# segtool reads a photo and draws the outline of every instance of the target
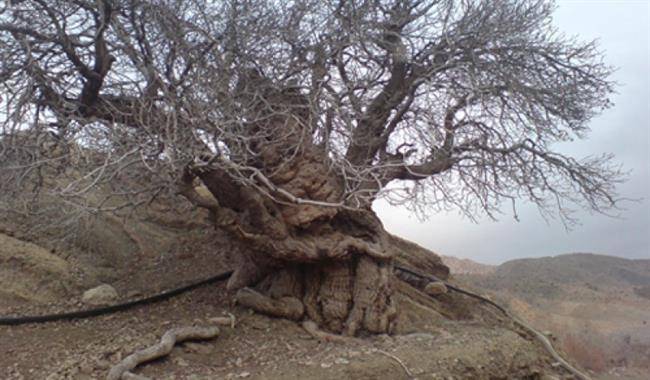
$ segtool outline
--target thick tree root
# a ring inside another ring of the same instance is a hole
[[[356,338],[326,332],[318,328],[318,325],[314,322],[309,320],[305,320],[302,324],[303,329],[313,337],[318,340],[323,342],[346,343],[350,343],[356,341]]]
[[[299,321],[305,317],[331,332],[352,336],[361,331],[372,333],[390,333],[397,314],[397,309],[392,298],[394,291],[392,284],[392,262],[378,262],[368,255],[361,255],[357,260],[337,262],[329,262],[320,266],[307,264],[289,266],[270,275],[254,289],[248,288],[241,288],[236,295],[236,301],[240,305],[269,316]]]
[[[142,350],[140,350],[128,356],[119,363],[111,368],[106,379],[109,380],[121,380],[136,379],[143,380],[147,378],[141,376],[135,375],[130,372],[140,364],[168,355],[172,350],[175,344],[188,340],[212,339],[219,335],[220,329],[216,326],[208,327],[187,327],[171,329],[164,334],[159,343]]]
[[[236,295],[236,300],[238,304],[247,307],[264,314],[297,321],[301,319],[304,313],[304,307],[302,302],[296,298],[292,297],[283,297],[278,299],[274,299],[256,291],[250,288],[243,288],[238,291]]]

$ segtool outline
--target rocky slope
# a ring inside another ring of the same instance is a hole
[[[650,369],[650,299],[645,295],[650,285],[650,260],[631,260],[603,255],[587,254],[568,254],[551,257],[512,260],[496,267],[491,273],[456,275],[459,280],[476,289],[489,292],[495,298],[509,305],[510,309],[529,320],[539,328],[554,331],[558,337],[560,345],[584,366],[598,372],[604,379],[611,375],[617,378],[646,379]]]

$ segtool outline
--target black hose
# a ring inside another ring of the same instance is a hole
[[[35,316],[9,317],[0,317],[0,325],[14,325],[50,322],[62,320],[68,320],[93,317],[126,310],[138,306],[158,302],[206,285],[227,280],[231,275],[233,271],[227,271],[197,282],[178,288],[162,292],[152,296],[110,306],[64,313]],[[512,315],[502,307],[489,299],[480,295],[462,289],[448,283],[432,275],[424,274],[415,270],[395,265],[395,269],[416,277],[430,281],[443,283],[448,288],[452,290],[487,303],[496,308],[519,325],[533,333],[538,340],[542,343],[552,356],[564,366],[567,370],[583,380],[590,380],[589,376],[581,372],[572,366],[557,353],[550,342],[545,336],[522,321]]]
[[[138,306],[162,301],[174,296],[190,291],[199,287],[218,282],[228,279],[233,271],[228,271],[197,282],[178,288],[162,292],[152,296],[118,304],[96,308],[63,313],[32,316],[8,317],[0,317],[0,325],[15,325],[35,323],[40,323],[85,318],[98,316],[126,310]],[[411,269],[395,265],[395,269],[426,280],[440,282],[444,283],[447,288],[488,303],[500,310],[505,314],[508,314],[501,306],[488,299],[481,296],[456,287],[432,275],[428,275]]]
[[[138,306],[158,302],[203,286],[226,280],[230,277],[233,271],[227,271],[194,283],[181,287],[162,292],[155,295],[123,303],[97,308],[63,313],[33,316],[9,317],[0,317],[0,325],[15,325],[35,323],[40,323],[92,317],[108,314],[129,309]]]

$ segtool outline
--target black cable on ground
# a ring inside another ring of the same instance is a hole
[[[16,325],[34,323],[40,323],[92,317],[108,314],[129,309],[138,306],[162,301],[197,288],[203,286],[223,281],[229,278],[233,271],[227,271],[194,283],[181,287],[162,292],[155,295],[123,303],[97,308],[63,313],[33,316],[7,317],[0,317],[0,325]]]
[[[34,323],[40,323],[93,317],[126,310],[138,306],[158,302],[206,285],[226,280],[231,276],[232,271],[227,271],[197,282],[178,288],[162,292],[152,296],[110,306],[64,313],[35,316],[7,317],[0,317],[0,325],[16,325]],[[542,344],[555,360],[562,364],[562,366],[581,380],[591,380],[590,377],[572,366],[558,354],[547,337],[516,317],[509,313],[506,309],[489,299],[477,294],[452,285],[432,275],[428,275],[409,268],[394,266],[398,271],[433,282],[441,282],[449,289],[489,304],[496,308],[518,325],[532,333]]]

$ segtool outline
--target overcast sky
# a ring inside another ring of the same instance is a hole
[[[421,222],[405,210],[391,207],[379,201],[375,206],[387,229],[391,232],[420,244],[441,254],[473,259],[479,262],[497,264],[516,258],[546,256],[574,252],[591,252],[631,258],[650,258],[650,11],[650,2],[646,0],[631,1],[617,0],[559,0],[554,22],[561,30],[582,40],[598,39],[607,63],[618,68],[613,79],[619,83],[618,92],[613,98],[615,106],[593,120],[591,124],[592,132],[588,140],[571,143],[562,149],[578,156],[611,152],[624,167],[632,171],[629,181],[620,187],[621,196],[643,200],[638,203],[627,203],[617,219],[587,212],[578,213],[582,223],[567,232],[559,221],[546,222],[532,206],[521,206],[518,223],[514,220],[508,207],[504,207],[504,215],[496,222],[486,218],[476,224],[454,213],[432,215],[427,221]]]

